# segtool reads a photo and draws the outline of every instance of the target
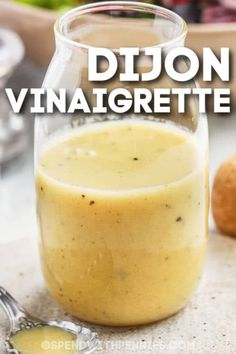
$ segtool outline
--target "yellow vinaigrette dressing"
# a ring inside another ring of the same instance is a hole
[[[11,342],[14,347],[21,354],[74,354],[78,353],[77,346],[77,336],[70,332],[58,327],[44,326],[46,327],[38,327],[22,330],[11,337]]]
[[[147,323],[161,319],[173,314],[184,306],[196,285],[202,270],[206,245],[206,221],[207,217],[206,192],[206,166],[201,156],[200,148],[191,133],[182,131],[169,123],[133,120],[126,120],[91,124],[51,139],[41,154],[36,171],[36,181],[38,200],[38,212],[41,237],[41,251],[44,274],[51,293],[66,310],[84,320],[107,325],[131,325]]]

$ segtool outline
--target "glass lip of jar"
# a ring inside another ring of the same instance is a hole
[[[141,8],[146,9],[150,11],[154,14],[161,16],[164,18],[169,18],[173,22],[179,25],[179,32],[176,37],[168,41],[152,46],[153,47],[166,48],[170,47],[174,44],[180,42],[186,37],[188,29],[186,23],[183,18],[174,12],[163,7],[154,5],[152,4],[134,1],[104,1],[100,2],[92,3],[77,7],[67,12],[56,20],[54,27],[55,36],[59,39],[66,44],[74,47],[75,48],[83,49],[88,51],[91,48],[95,48],[95,46],[86,45],[74,40],[70,38],[64,33],[63,26],[65,23],[69,24],[72,20],[81,15],[95,13],[100,11],[93,11],[99,9],[103,9],[103,7],[109,7],[104,9],[105,10],[111,9],[112,10],[121,10],[120,6],[127,6],[127,11],[129,6]],[[117,53],[119,49],[113,47],[112,51]]]

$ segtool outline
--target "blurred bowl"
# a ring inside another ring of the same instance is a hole
[[[17,32],[24,42],[27,55],[36,63],[43,66],[47,66],[53,54],[55,46],[54,45],[54,34],[53,29],[54,23],[59,13],[38,8],[20,4],[13,1],[0,0],[0,26],[10,28]]]
[[[224,47],[230,48],[231,56],[231,65],[230,82],[223,82],[219,79],[216,79],[210,83],[204,82],[199,79],[200,87],[225,88],[231,88],[232,100],[233,106],[235,106],[236,92],[236,65],[232,65],[232,63],[236,57],[236,23],[218,23],[216,24],[191,24],[189,27],[189,31],[186,42],[186,46],[193,49],[197,53],[201,56],[202,50],[204,47],[208,47],[212,49],[216,54],[220,54],[220,49]]]
[[[36,8],[20,4],[13,1],[0,0],[0,26],[10,27],[20,35],[24,42],[26,47],[26,51],[29,57],[38,64],[45,66],[49,63],[55,49],[53,27],[55,21],[58,16],[57,12]],[[221,47],[228,47],[231,49],[232,57],[236,57],[236,23],[226,23],[218,24],[199,24],[189,25],[189,31],[186,45],[194,50],[198,53],[201,53],[203,47],[211,47],[217,54]],[[236,97],[236,67],[235,65],[231,74],[231,82],[227,84],[217,80],[212,83],[212,87],[231,87],[233,96]],[[205,84],[199,80],[202,87],[205,85],[209,87],[209,83]]]

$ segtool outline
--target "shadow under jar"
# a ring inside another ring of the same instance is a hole
[[[105,325],[139,325],[159,320],[174,314],[185,306],[197,283],[202,271],[207,241],[208,193],[207,160],[208,142],[206,117],[198,114],[195,100],[189,100],[186,114],[179,115],[173,105],[171,114],[96,114],[88,114],[41,116],[36,119],[35,136],[35,162],[38,216],[40,233],[40,249],[44,276],[50,293],[67,311],[83,320]],[[43,86],[54,89],[65,88],[73,92],[79,86],[90,96],[94,84],[87,79],[88,50],[89,46],[109,48],[134,47],[162,46],[167,53],[172,47],[183,46],[186,33],[186,25],[180,17],[165,9],[151,5],[132,2],[105,2],[81,7],[71,11],[58,20],[55,27],[57,48],[47,73]],[[96,87],[107,87],[109,91],[117,87],[125,87],[132,91],[134,87],[145,87],[151,90],[158,87],[171,87],[175,84],[163,75],[158,81],[142,83],[120,83],[117,78],[104,83],[96,83]],[[138,65],[138,72],[150,71],[150,63],[142,59]]]

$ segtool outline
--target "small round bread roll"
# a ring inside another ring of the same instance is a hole
[[[226,234],[232,236],[236,237],[236,154],[234,156],[221,165],[215,177],[212,196],[212,206],[213,214],[216,224],[221,231]]]

